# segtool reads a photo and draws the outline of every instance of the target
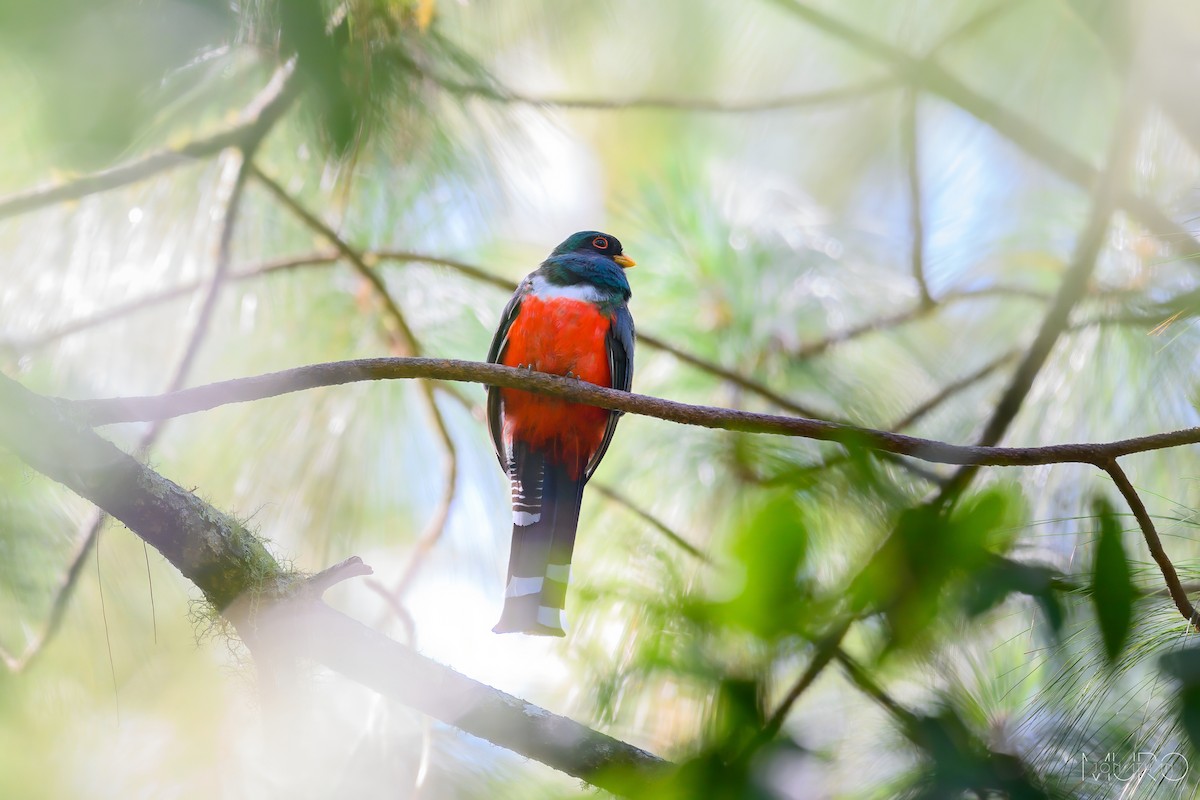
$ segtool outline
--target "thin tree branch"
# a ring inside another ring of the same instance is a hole
[[[1191,428],[1102,443],[1080,443],[1025,447],[998,447],[952,444],[903,434],[826,421],[688,404],[603,387],[575,379],[495,364],[433,358],[378,358],[324,363],[205,385],[158,396],[62,401],[81,420],[92,425],[151,420],[186,415],[234,403],[247,402],[310,389],[369,380],[424,379],[470,382],[529,391],[608,409],[702,427],[807,438],[883,451],[934,463],[991,466],[1028,466],[1059,463],[1101,464],[1110,459],[1132,454],[1200,443],[1200,428]]]
[[[190,283],[155,293],[87,318],[69,323],[60,328],[24,341],[0,342],[0,349],[7,349],[19,354],[31,352],[58,339],[186,295],[198,288],[199,282]],[[728,381],[771,402],[780,408],[802,416],[823,417],[827,416],[789,399],[760,382],[709,361],[645,332],[637,331],[637,340],[644,345],[668,353],[679,360],[702,371]],[[517,284],[461,260],[403,250],[381,250],[377,251],[358,251],[359,259],[363,264],[386,261],[419,262],[444,266],[473,279],[512,292]],[[241,281],[280,271],[309,266],[328,266],[336,263],[344,255],[340,249],[333,253],[316,253],[285,258],[246,268],[231,274],[230,281]],[[319,229],[322,235],[329,239],[322,222],[323,229]],[[342,241],[344,248],[354,249]]]
[[[593,482],[589,485],[598,493],[626,509],[631,513],[638,517],[665,536],[671,542],[698,559],[708,564],[713,564],[711,558],[705,553],[678,534],[656,517],[638,506],[622,493],[601,482]]]
[[[75,587],[105,519],[106,515],[97,509],[80,529],[77,535],[77,544],[67,567],[55,591],[51,607],[39,633],[29,640],[19,655],[14,655],[4,648],[0,648],[0,659],[11,673],[19,673],[27,668],[57,634]]]
[[[91,315],[67,322],[58,327],[23,340],[0,341],[0,348],[21,355],[30,354],[59,340],[124,318],[191,295],[204,284],[206,279],[197,278],[178,285],[120,303]],[[226,277],[227,283],[236,283],[283,271],[312,266],[328,266],[336,263],[341,257],[335,253],[313,253],[270,260],[255,266],[229,271]]]
[[[918,92],[911,88],[906,91],[901,130],[901,136],[905,159],[911,227],[910,261],[914,280],[917,284],[921,305],[930,307],[934,302],[926,282],[924,256],[924,243],[925,239],[921,182],[918,106],[919,102]]]
[[[183,387],[210,327],[221,292],[224,287],[232,256],[232,240],[238,217],[248,174],[253,168],[253,155],[262,136],[246,144],[245,149],[238,149],[229,153],[230,163],[226,164],[227,173],[219,185],[228,187],[223,196],[218,199],[221,223],[214,268],[209,280],[202,303],[183,353],[178,363],[168,391],[174,391]],[[157,426],[152,436],[143,442],[143,449],[151,447],[158,434]]]
[[[625,110],[636,109],[733,114],[816,108],[862,98],[895,88],[897,81],[890,77],[878,78],[842,87],[805,92],[758,100],[726,102],[708,99],[690,99],[675,97],[646,97],[622,99],[582,98],[554,98],[534,96],[499,87],[460,83],[427,75],[442,88],[456,95],[482,98],[493,102],[549,108],[596,110]]]
[[[808,665],[780,702],[776,709],[748,745],[741,755],[741,759],[745,759],[771,740],[778,734],[795,704],[803,694],[812,684],[839,650],[841,643],[854,621],[853,617],[844,617],[835,623],[825,635],[814,644],[814,652]]]
[[[421,389],[429,409],[434,428],[443,449],[443,491],[438,504],[422,535],[418,537],[404,569],[392,590],[397,602],[401,601],[411,587],[429,554],[444,534],[456,489],[458,466],[457,450],[433,394],[433,384],[427,381],[421,381]]]
[[[990,25],[998,18],[1016,9],[1028,0],[996,0],[993,4],[985,8],[977,14],[943,36],[925,56],[929,58],[950,46],[959,43],[980,33]]]
[[[797,359],[805,359],[817,356],[833,346],[843,344],[868,334],[891,329],[930,316],[945,306],[962,302],[1004,296],[1041,301],[1049,299],[1049,295],[1020,287],[995,286],[980,289],[949,292],[939,299],[928,302],[919,301],[911,307],[891,315],[875,318],[839,331],[832,332],[819,339],[799,345],[791,354]]]
[[[420,346],[404,315],[391,296],[383,280],[373,268],[367,264],[361,252],[351,246],[330,227],[304,206],[273,179],[252,164],[252,174],[273,196],[308,227],[326,239],[371,287],[384,308],[387,316],[394,328],[391,332],[395,337],[399,355],[420,356]]]
[[[1128,504],[1141,529],[1145,542],[1160,570],[1171,598],[1182,616],[1200,632],[1200,617],[1190,601],[1174,567],[1165,551],[1149,513],[1133,485],[1117,462],[1116,457],[1096,465],[1107,473]]]
[[[805,417],[824,417],[829,416],[785,397],[759,381],[728,369],[714,362],[706,360],[653,335],[637,332],[637,340],[649,346],[669,354],[681,361],[703,371],[728,381],[767,400],[780,408]]]
[[[976,93],[932,60],[915,58],[885,41],[856,29],[798,0],[770,0],[775,4],[811,25],[871,57],[887,64],[903,79],[956,105],[991,127],[1054,171],[1081,187],[1088,188],[1096,182],[1100,171],[1043,131],[1005,107]],[[1200,251],[1200,240],[1156,206],[1152,199],[1137,195],[1125,188],[1116,193],[1115,204],[1144,224],[1149,231],[1181,258],[1192,260]]]
[[[391,296],[383,279],[367,262],[362,252],[353,247],[271,178],[255,168],[254,175],[275,197],[312,230],[327,239],[373,289],[392,324],[389,334],[395,352],[403,356],[420,356],[422,349],[404,314]],[[441,498],[425,530],[416,542],[408,563],[394,589],[397,601],[401,600],[416,578],[427,557],[444,534],[456,489],[458,469],[458,454],[444,417],[436,402],[435,384],[420,380],[420,392],[443,451],[443,489]]]
[[[211,156],[229,147],[242,147],[261,138],[287,110],[297,94],[299,82],[292,79],[294,72],[294,60],[280,67],[257,97],[239,115],[238,122],[232,127],[203,138],[155,152],[124,164],[80,177],[65,183],[49,184],[0,198],[0,220],[60,202],[74,200],[143,180],[163,171]]]
[[[915,714],[902,706],[896,701],[853,659],[839,647],[835,652],[834,656],[844,669],[853,682],[867,695],[873,699],[909,731],[915,732],[918,728],[918,719]]]
[[[1032,389],[1033,383],[1068,324],[1071,312],[1085,293],[1106,237],[1116,202],[1124,182],[1125,172],[1138,137],[1143,107],[1131,80],[1127,79],[1123,102],[1116,121],[1106,169],[1100,174],[1086,225],[1077,241],[1073,261],[1040,325],[1037,335],[1017,368],[978,441],[983,446],[995,445],[1002,439]],[[974,477],[978,468],[968,466],[957,471],[938,496],[937,503],[952,504]]]
[[[938,392],[914,408],[890,426],[890,430],[901,431],[910,427],[951,398],[982,381],[1004,366],[1016,359],[1021,351],[1013,349],[999,356],[968,375],[946,385]]]
[[[901,432],[908,428],[955,396],[977,384],[1008,363],[1016,359],[1021,351],[1013,349],[990,362],[974,372],[945,386],[934,395],[916,407],[903,417],[891,425],[888,430]],[[839,453],[814,464],[801,468],[805,473],[821,471],[834,467],[848,460],[849,454]],[[932,481],[936,486],[945,482],[939,475],[937,480]]]

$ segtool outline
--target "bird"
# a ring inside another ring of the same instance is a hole
[[[565,637],[565,600],[584,487],[608,449],[621,413],[534,393],[492,386],[488,388],[487,420],[496,455],[511,484],[513,522],[504,606],[493,632]],[[504,310],[487,355],[487,362],[568,377],[629,392],[633,376],[634,323],[627,305],[632,293],[625,270],[635,265],[616,237],[599,231],[579,231],[558,245],[536,270],[522,280]]]

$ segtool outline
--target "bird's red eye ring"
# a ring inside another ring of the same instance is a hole
[[[608,248],[609,244],[608,240],[604,237],[595,237],[592,243],[595,248],[603,250]]]

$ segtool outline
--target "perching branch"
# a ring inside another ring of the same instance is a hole
[[[354,558],[308,582],[286,573],[245,526],[131,458],[79,421],[70,405],[37,395],[0,374],[0,446],[10,449],[30,466],[96,503],[157,549],[219,609],[228,611],[251,648],[277,646],[289,654],[310,658],[368,687],[481,738],[618,793],[627,787],[619,771],[630,770],[652,776],[670,765],[653,755],[456,673],[328,608],[315,598],[330,582],[367,571]]]
[[[67,324],[62,327],[23,341],[0,341],[0,349],[7,349],[17,353],[27,353],[47,345],[59,339],[187,295],[199,287],[199,282],[195,281],[155,293]],[[758,381],[714,363],[648,333],[637,331],[637,339],[640,344],[662,351],[699,370],[728,381],[784,409],[802,416],[823,417],[828,416],[791,400]],[[515,283],[461,260],[417,252],[398,250],[356,251],[364,264],[387,261],[418,262],[444,266],[470,278],[510,292],[517,288]],[[296,268],[334,265],[342,258],[340,251],[306,254],[270,261],[234,272],[229,277],[229,281],[241,281]],[[1005,289],[987,289],[980,293],[1009,292]],[[323,228],[321,235],[326,237],[327,226],[317,221]],[[346,248],[353,249],[343,240],[339,240]]]
[[[215,154],[229,147],[241,148],[260,139],[286,111],[296,96],[299,84],[293,79],[294,65],[293,59],[278,69],[264,89],[239,115],[237,123],[232,127],[179,146],[166,148],[121,165],[80,177],[64,183],[49,184],[0,198],[0,220],[60,202],[74,200],[146,179],[156,174]]]
[[[93,425],[151,420],[186,415],[234,403],[247,402],[310,389],[362,381],[418,378],[479,383],[534,392],[609,409],[702,427],[807,438],[882,451],[935,463],[988,466],[1028,466],[1061,463],[1083,463],[1101,466],[1109,460],[1126,455],[1200,443],[1200,428],[1191,428],[1102,443],[1081,443],[1026,447],[997,447],[949,444],[935,440],[833,422],[688,404],[602,387],[574,379],[495,364],[433,358],[380,358],[324,363],[199,386],[166,395],[67,401],[80,418]]]

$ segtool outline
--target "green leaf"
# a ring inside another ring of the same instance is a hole
[[[1100,523],[1100,536],[1095,549],[1092,585],[1092,595],[1108,661],[1115,662],[1126,645],[1132,625],[1134,599],[1136,595],[1122,538],[1122,532],[1110,503],[1104,498],[1095,500],[1094,511]]]
[[[1194,747],[1200,750],[1200,647],[1192,647],[1165,654],[1159,661],[1160,670],[1179,681],[1182,685],[1179,696],[1179,710],[1180,722],[1187,733]]]
[[[789,490],[774,494],[737,533],[732,547],[734,556],[745,570],[740,592],[729,601],[710,607],[709,612],[719,620],[767,639],[802,631],[811,605],[811,592],[802,572],[808,541],[807,529],[795,493]]]
[[[1021,563],[1003,556],[994,556],[986,566],[977,573],[974,579],[968,583],[963,599],[963,610],[971,617],[978,616],[1000,604],[1011,593],[1025,594],[1035,599],[1041,608],[1048,624],[1055,635],[1060,633],[1064,620],[1064,613],[1059,595],[1053,583],[1060,575],[1059,571],[1046,565]]]

